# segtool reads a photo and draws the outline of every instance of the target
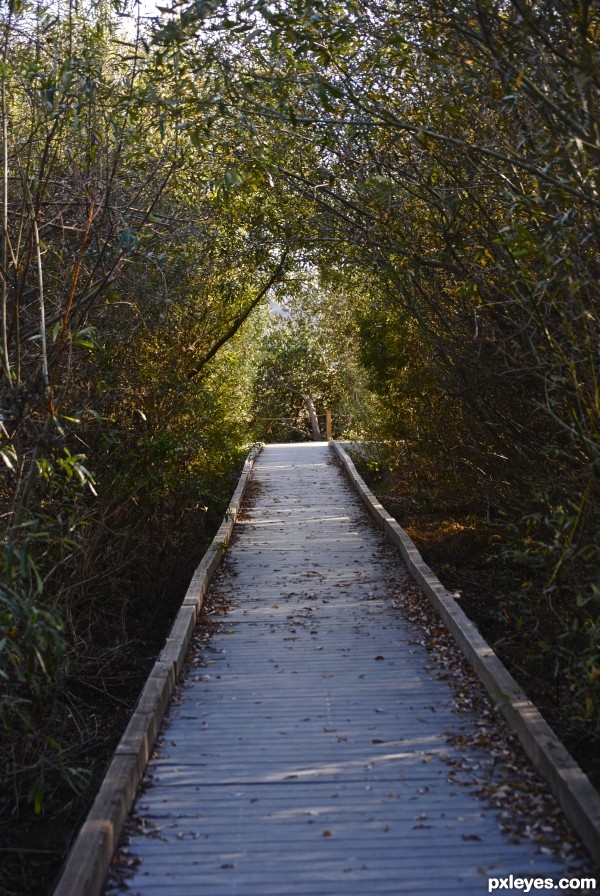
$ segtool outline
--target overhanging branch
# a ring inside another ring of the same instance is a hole
[[[218,352],[238,331],[242,325],[272,287],[282,279],[289,250],[285,248],[279,261],[269,278],[246,308],[234,321],[222,337],[218,339],[205,355],[194,366],[187,374],[187,378],[191,380],[200,374],[205,366]]]

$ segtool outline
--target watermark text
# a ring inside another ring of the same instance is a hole
[[[570,891],[584,893],[595,893],[597,882],[595,877],[584,877],[562,878],[558,880],[551,878],[534,877],[530,878],[517,877],[511,874],[507,877],[491,877],[488,881],[488,893],[505,890],[520,890],[527,894],[532,892],[548,890]]]

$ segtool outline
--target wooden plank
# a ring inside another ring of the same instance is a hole
[[[458,714],[451,682],[434,674],[419,633],[398,614],[396,598],[410,577],[397,552],[368,520],[358,498],[345,486],[324,444],[266,446],[253,472],[261,486],[211,587],[225,612],[215,617],[217,628],[186,677],[163,728],[144,791],[135,805],[136,822],[130,824],[123,868],[129,890],[143,896],[169,892],[182,896],[265,896],[269,894],[301,896],[432,893],[479,894],[486,891],[488,878],[503,869],[548,877],[566,868],[530,842],[511,843],[498,827],[495,810],[472,794],[473,775],[493,774],[493,759],[469,740],[481,720],[467,710]],[[107,892],[119,886],[114,877]]]
[[[357,489],[374,517],[401,552],[411,573],[438,612],[472,666],[514,731],[518,736],[527,754],[549,784],[570,821],[596,861],[600,862],[600,797],[588,778],[482,636],[472,621],[468,619],[451,595],[424,562],[417,548],[407,534],[390,515],[367,487],[341,444],[333,444]]]
[[[106,875],[106,871],[117,845],[128,812],[133,802],[142,775],[143,767],[140,756],[132,755],[115,755],[110,765],[99,792],[76,840],[77,849],[72,850],[56,890],[55,894],[83,894],[99,891]]]
[[[209,582],[224,553],[223,540],[229,541],[234,523],[234,516],[230,515],[224,521],[195,573],[164,649],[154,666],[144,687],[131,720],[118,746],[114,757],[91,809],[70,850],[54,892],[54,896],[98,896],[102,889],[108,868],[122,831],[126,816],[132,806],[142,773],[148,761],[153,744],[159,729],[192,635],[193,627]],[[237,502],[241,501],[258,451],[255,446],[245,464],[234,497]]]

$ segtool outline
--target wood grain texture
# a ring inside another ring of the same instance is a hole
[[[102,891],[110,861],[118,844],[127,815],[130,810],[179,674],[210,579],[225,553],[259,447],[254,445],[245,463],[225,519],[193,576],[163,651],[153,666],[128,725],[117,748],[91,808],[69,851],[54,891],[54,896],[97,896]]]
[[[477,628],[426,564],[409,536],[387,512],[363,481],[341,443],[335,443],[334,447],[352,481],[365,504],[390,541],[398,547],[410,572],[432,604],[512,729],[518,736],[525,751],[548,784],[595,861],[600,863],[600,797],[588,778],[481,634]]]
[[[187,670],[165,722],[106,892],[155,896],[334,896],[429,893],[434,895],[486,893],[489,876],[532,875],[557,878],[567,870],[532,842],[513,843],[500,831],[495,812],[471,792],[478,767],[493,776],[493,757],[466,742],[480,720],[458,707],[450,676],[436,676],[419,632],[400,615],[396,600],[410,577],[397,551],[385,541],[334,463],[326,444],[266,446],[254,467],[255,498],[239,521],[227,556],[211,584],[219,624]],[[456,772],[468,751],[470,772]],[[461,738],[461,747],[452,746],[452,734]]]

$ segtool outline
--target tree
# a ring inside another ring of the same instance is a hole
[[[599,410],[597,376],[598,312],[598,61],[594,51],[599,29],[597,6],[586,2],[533,5],[516,0],[500,5],[479,0],[431,4],[425,16],[420,5],[348,2],[327,4],[314,0],[270,4],[254,3],[195,6],[179,34],[202,18],[216,59],[226,73],[225,96],[256,135],[270,129],[281,147],[286,140],[296,152],[262,159],[281,190],[293,190],[312,206],[312,237],[298,233],[298,239],[326,266],[326,243],[372,275],[379,299],[372,315],[362,309],[363,357],[375,359],[381,317],[396,335],[385,340],[401,370],[403,388],[424,374],[428,386],[421,401],[416,388],[401,425],[419,432],[430,420],[432,395],[437,395],[436,414],[452,415],[453,450],[496,501],[529,509],[526,539],[535,543],[541,571],[533,587],[542,594],[537,611],[551,606],[558,617],[554,650],[560,650],[583,712],[597,712],[597,571]],[[398,364],[397,345],[411,345]]]
[[[324,437],[326,411],[332,413],[336,437],[358,437],[365,432],[366,419],[376,406],[374,395],[369,392],[358,356],[357,329],[337,292],[335,273],[330,269],[328,281],[320,278],[314,268],[297,271],[293,290],[283,297],[280,305],[271,311],[271,323],[262,339],[260,359],[255,384],[255,411],[259,424],[258,435],[268,441],[307,438],[320,439]]]
[[[261,200],[259,183],[234,176],[235,156],[244,143],[222,115],[217,152],[208,136],[215,127],[190,128],[181,120],[186,89],[210,89],[210,78],[178,72],[175,51],[151,52],[141,33],[133,38],[119,31],[111,8],[100,2],[77,8],[68,2],[56,9],[11,6],[2,12],[2,214],[0,286],[2,290],[1,423],[3,540],[0,550],[0,645],[3,736],[0,751],[8,788],[0,796],[14,838],[34,817],[81,814],[78,796],[105,757],[89,755],[95,727],[113,687],[106,671],[108,656],[115,675],[138,662],[116,705],[122,706],[127,685],[138,678],[148,651],[158,650],[177,600],[168,574],[183,555],[189,565],[202,550],[203,538],[227,504],[237,467],[247,445],[252,365],[237,349],[249,314],[285,274],[285,234],[271,205]],[[28,885],[8,860],[2,872],[26,893]],[[118,715],[104,716],[108,747]],[[192,526],[197,538],[184,551]]]

